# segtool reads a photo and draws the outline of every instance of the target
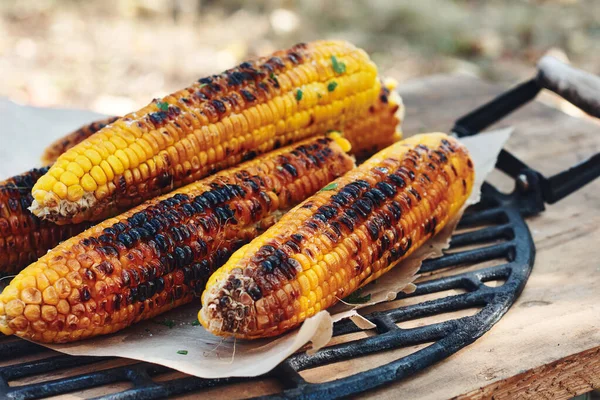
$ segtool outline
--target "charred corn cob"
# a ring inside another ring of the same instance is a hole
[[[333,182],[292,210],[262,235],[233,254],[227,263],[212,275],[202,296],[202,308],[199,313],[199,321],[213,333],[251,339],[277,335],[298,325],[304,320],[382,275],[444,227],[450,217],[458,211],[469,196],[474,181],[474,169],[466,149],[454,139],[444,134],[416,135],[393,145],[379,153],[359,167]]]
[[[127,115],[101,130],[59,157],[48,173],[38,180],[32,191],[34,199],[31,210],[37,216],[61,223],[100,219],[148,199],[275,148],[330,130],[343,130],[345,126],[363,118],[379,97],[381,87],[376,68],[364,51],[342,41],[320,41],[299,45],[253,62],[246,62],[219,75],[201,79],[189,87],[151,103],[139,111]]]
[[[89,226],[89,224],[74,224],[61,226],[45,221],[41,221],[31,213],[28,209],[32,201],[31,191],[35,182],[48,171],[49,167],[35,168],[25,173],[0,182],[0,275],[14,274],[62,241],[81,232]],[[46,163],[52,163],[62,153],[116,119],[115,116],[86,125],[58,140],[47,148],[42,158]]]
[[[0,331],[5,334],[14,334],[39,342],[65,342],[113,332],[192,300],[194,293],[200,294],[211,272],[224,263],[232,252],[262,232],[277,219],[279,214],[308,197],[329,181],[351,169],[354,161],[341,149],[349,145],[345,139],[314,138],[299,144],[280,149],[141,205],[115,218],[109,219],[64,242],[21,272],[0,295]]]
[[[24,174],[18,175],[0,183],[0,275],[14,274],[62,241],[83,231],[89,224],[84,223],[59,226],[47,221],[42,221],[29,212],[28,208],[32,201],[31,190],[35,181],[48,171],[48,167],[37,169],[33,169]]]
[[[41,158],[43,164],[48,165],[54,163],[60,155],[72,147],[86,139],[90,136],[111,123],[115,122],[119,117],[107,117],[109,118],[102,119],[83,126],[75,131],[57,140],[49,145],[45,150]]]

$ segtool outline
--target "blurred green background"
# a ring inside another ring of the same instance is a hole
[[[383,74],[392,76],[401,81],[434,73],[465,72],[505,83],[513,83],[532,74],[536,60],[548,51],[561,57],[567,57],[574,65],[600,74],[600,0],[508,1],[361,0],[357,1],[331,0],[264,1],[212,0],[0,0],[0,96],[6,96],[18,102],[41,106],[89,108],[99,112],[122,114],[145,104],[153,98],[176,90],[203,76],[231,67],[240,61],[300,42],[323,38],[344,38],[366,49],[378,64]]]

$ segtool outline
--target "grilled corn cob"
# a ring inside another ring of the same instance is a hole
[[[275,148],[333,129],[340,130],[365,116],[378,99],[381,86],[375,66],[364,51],[342,41],[319,41],[299,45],[253,62],[246,62],[219,75],[201,79],[189,87],[151,103],[139,111],[129,114],[103,129],[59,157],[48,173],[38,180],[32,191],[34,199],[31,209],[35,215],[60,223],[98,220],[143,201]]]
[[[141,205],[115,218],[109,219],[64,242],[21,272],[0,295],[0,331],[5,334],[15,334],[39,342],[65,342],[113,332],[192,300],[195,292],[200,294],[210,273],[225,262],[231,253],[263,231],[278,218],[279,214],[305,199],[329,181],[351,169],[354,161],[342,150],[350,144],[344,139],[313,138],[299,144],[280,149]]]
[[[48,171],[49,167],[35,168],[27,172],[0,182],[0,275],[14,274],[56,245],[61,241],[81,232],[89,226],[89,224],[76,224],[61,226],[45,221],[41,221],[31,213],[28,209],[32,201],[31,191],[35,182]],[[45,150],[42,160],[51,164],[62,153],[116,119],[115,116],[86,125],[56,141]]]
[[[199,320],[209,330],[218,335],[231,335],[249,339],[277,335],[298,325],[304,320],[382,275],[444,227],[450,217],[458,211],[469,196],[474,178],[473,166],[466,149],[454,139],[444,134],[416,135],[393,145],[379,153],[359,167],[333,182],[292,210],[262,235],[233,254],[227,263],[212,275],[203,294]]]
[[[57,140],[49,145],[45,150],[41,158],[43,164],[48,165],[54,163],[60,155],[75,145],[86,139],[90,136],[111,123],[115,122],[119,117],[107,117],[109,118],[102,119],[83,126],[75,131]]]
[[[14,274],[62,241],[82,231],[90,225],[85,223],[59,226],[47,221],[42,221],[29,212],[28,208],[32,201],[31,190],[35,181],[47,171],[48,167],[37,169],[33,169],[23,174],[15,176],[0,183],[0,275]]]

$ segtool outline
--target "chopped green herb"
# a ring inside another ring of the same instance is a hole
[[[345,63],[341,62],[338,61],[336,57],[332,55],[331,58],[333,66],[334,71],[338,74],[341,74],[345,72],[346,71],[346,67]]]
[[[339,184],[334,182],[327,185],[320,190],[320,192],[327,191],[335,190],[338,186],[338,185]]]
[[[171,329],[175,326],[175,322],[172,320],[166,320],[166,319],[162,321],[155,321],[156,325],[157,324],[163,325],[169,327],[169,329]]]
[[[200,89],[201,89],[208,85],[207,83],[204,83],[200,85],[199,88]]]
[[[168,111],[169,103],[165,102],[158,102],[157,105],[160,110],[164,111]]]
[[[336,88],[338,86],[337,82],[333,81],[327,85],[327,88],[329,92],[333,92]]]
[[[317,93],[318,100],[319,99],[323,98],[322,97],[321,93]]]
[[[303,94],[302,90],[298,89],[296,92],[296,100],[299,101],[302,99]]]
[[[364,296],[361,296],[361,290],[359,289],[342,300],[346,302],[346,303],[355,304],[363,304],[368,302],[371,298],[371,294],[368,294]]]
[[[191,324],[193,326],[197,326],[201,325],[199,321],[198,320],[194,320]]]
[[[179,350],[178,349],[177,354],[183,355],[187,355],[188,353],[188,351],[186,350]]]
[[[269,76],[270,76],[270,78],[276,82],[278,85],[278,81],[276,76],[272,71]]]

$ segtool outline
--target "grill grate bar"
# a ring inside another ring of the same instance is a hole
[[[508,218],[503,208],[499,207],[495,208],[487,209],[480,211],[468,213],[465,213],[459,222],[457,228],[465,228],[488,224],[495,224],[495,225],[507,223],[508,222]]]
[[[451,240],[451,246],[456,247],[483,243],[498,239],[512,240],[514,237],[514,233],[511,226],[508,224],[503,224],[503,225],[487,227],[476,231],[454,235]]]
[[[312,355],[304,353],[299,353],[291,356],[289,360],[293,368],[297,370],[304,370],[347,360],[356,357],[368,355],[395,348],[415,345],[439,340],[451,332],[456,326],[454,321],[447,321],[442,323],[409,329],[396,329],[385,333],[356,340],[352,342],[335,345],[327,347]]]
[[[445,255],[444,257],[424,261],[419,272],[432,272],[440,269],[454,266],[458,266],[462,264],[475,264],[495,259],[509,256],[512,249],[514,249],[514,244],[510,242],[507,242],[489,246]]]
[[[34,343],[19,339],[10,337],[4,337],[0,336],[0,339],[7,339],[0,342],[0,354],[2,354],[2,360],[9,360],[22,357],[22,356],[42,352],[47,350],[47,349]]]
[[[286,360],[277,367],[272,371],[271,376],[275,377],[284,387],[289,388],[297,387],[302,386],[307,384],[306,380],[300,375],[289,360]]]
[[[9,381],[23,378],[35,375],[78,366],[85,365],[105,360],[109,360],[111,358],[87,357],[75,357],[64,355],[47,358],[42,360],[37,360],[20,364],[8,366],[0,369],[0,376],[2,376]]]

